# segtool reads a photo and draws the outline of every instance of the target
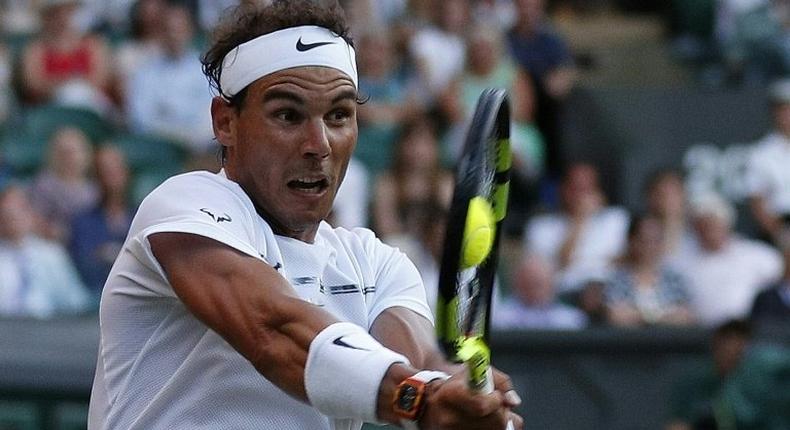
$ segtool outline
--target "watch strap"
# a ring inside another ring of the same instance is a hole
[[[441,379],[442,380],[449,379],[450,375],[444,372],[431,370],[423,370],[405,379],[401,384],[411,381],[415,381],[426,385],[433,381]],[[418,420],[423,411],[419,411],[417,416],[413,419],[401,418],[400,423],[401,427],[406,430],[419,430]],[[417,407],[424,408],[424,401],[425,403],[424,393],[421,393],[421,397],[420,402],[423,403]]]

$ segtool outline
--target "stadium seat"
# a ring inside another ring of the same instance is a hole
[[[29,430],[37,430],[42,428],[40,423],[39,416],[34,404],[21,402],[0,401],[0,429]]]
[[[120,134],[108,139],[120,148],[126,156],[129,166],[136,174],[153,171],[157,172],[166,171],[175,173],[182,170],[187,154],[185,148],[172,140],[157,136],[145,134]]]
[[[56,106],[43,106],[30,109],[24,112],[16,125],[12,127],[0,137],[0,148],[4,160],[14,171],[23,176],[28,176],[34,173],[44,162],[49,140],[56,130],[65,126],[71,126],[81,129],[95,145],[112,135],[114,128],[110,123],[94,112],[88,110]]]

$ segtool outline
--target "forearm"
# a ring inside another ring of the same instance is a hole
[[[338,320],[322,309],[299,299],[285,279],[264,263],[246,256],[213,240],[192,235],[173,233],[160,233],[149,237],[154,254],[162,265],[175,292],[190,312],[222,337],[254,366],[263,376],[294,397],[307,401],[304,380],[304,369],[312,339],[326,327]]]

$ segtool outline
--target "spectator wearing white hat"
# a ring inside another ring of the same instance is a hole
[[[689,291],[692,308],[698,322],[711,327],[731,318],[741,318],[746,316],[757,293],[764,287],[778,279],[782,275],[783,264],[779,252],[764,243],[744,238],[734,234],[732,228],[735,221],[735,212],[731,204],[718,195],[708,194],[692,201],[690,210],[694,229],[698,240],[698,246],[685,257],[680,268],[689,282]]]
[[[773,130],[754,144],[747,174],[747,184],[751,199],[751,206],[752,214],[765,235],[775,241],[781,228],[782,219],[790,217],[790,77],[776,82],[770,88],[770,100],[772,105],[773,121]]]

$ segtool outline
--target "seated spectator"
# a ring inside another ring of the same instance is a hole
[[[28,0],[5,0],[0,3],[0,26],[4,35],[15,36],[28,35],[33,33],[40,26],[38,9],[40,2],[35,2]]]
[[[88,293],[82,285],[76,270],[63,247],[59,244],[36,236],[34,232],[34,223],[37,216],[29,204],[24,189],[17,185],[10,184],[0,192],[0,217],[3,221],[0,225],[0,315],[4,316],[45,318],[61,314],[78,313],[87,310],[89,305]]]
[[[566,162],[563,158],[563,150],[560,146],[560,114],[564,100],[570,93],[575,83],[577,75],[572,55],[566,42],[552,27],[546,15],[545,0],[514,0],[516,12],[516,22],[507,35],[507,42],[510,52],[518,65],[528,74],[533,85],[536,102],[535,122],[546,143],[546,167],[548,175],[556,179],[566,167]]]
[[[582,283],[590,277],[604,272],[615,258],[621,254],[624,246],[628,224],[628,213],[621,208],[606,206],[606,199],[599,185],[597,169],[591,164],[580,162],[571,165],[560,184],[561,211],[535,216],[527,222],[524,240],[524,249],[526,254],[538,254],[557,267],[557,281],[560,294],[578,290]]]
[[[441,104],[444,113],[454,128],[450,137],[448,152],[454,161],[460,153],[468,126],[479,98],[483,91],[488,88],[502,88],[507,90],[511,104],[512,129],[511,138],[516,169],[522,175],[533,178],[542,174],[543,154],[542,141],[538,132],[532,127],[534,104],[534,97],[529,75],[512,64],[506,53],[503,36],[497,29],[478,25],[468,32],[467,40],[468,52],[464,70],[452,81],[442,97]]]
[[[116,96],[124,105],[128,95],[128,88],[123,87],[129,83],[132,75],[144,64],[150,59],[159,57],[162,53],[163,46],[163,17],[166,5],[165,0],[137,0],[131,10],[129,37],[122,41],[115,49],[114,55],[115,89]]]
[[[751,197],[751,208],[753,216],[768,239],[775,240],[780,230],[783,217],[790,217],[790,158],[790,78],[773,83],[770,92],[774,127],[772,131],[754,144],[747,174],[747,184]]]
[[[726,77],[736,81],[740,80],[748,84],[759,84],[790,72],[790,53],[787,40],[790,35],[787,24],[790,12],[784,0],[719,0],[717,3],[716,32],[719,48],[724,61]]]
[[[422,111],[410,79],[399,72],[400,63],[395,52],[391,35],[379,29],[371,29],[359,37],[357,44],[357,52],[359,73],[359,89],[369,100],[358,108],[359,132],[358,144],[354,156],[361,161],[375,175],[388,168],[394,146],[402,125],[417,117]]]
[[[418,30],[410,42],[410,54],[415,63],[422,90],[421,94],[427,105],[437,100],[453,79],[461,73],[464,67],[466,55],[466,44],[462,34],[469,22],[469,7],[468,0],[447,0],[442,3],[442,7],[432,7],[432,24]]]
[[[438,293],[439,273],[443,250],[448,207],[432,201],[416,205],[412,210],[413,223],[410,230],[415,233],[394,236],[386,242],[398,248],[407,255],[415,265],[422,278],[426,291],[427,302],[435,313]]]
[[[502,88],[508,91],[512,118],[510,136],[513,158],[513,168],[511,172],[511,189],[506,230],[508,235],[519,237],[523,234],[523,220],[535,205],[538,193],[538,182],[542,175],[544,167],[544,146],[542,136],[533,123],[534,97],[531,81],[527,73],[517,68],[508,58],[502,34],[494,27],[478,25],[468,33],[467,42],[469,48],[464,72],[453,81],[441,99],[442,109],[452,125],[444,141],[444,155],[454,164],[460,155],[466,134],[480,95],[486,88]]]
[[[652,175],[647,182],[644,192],[647,212],[658,220],[662,227],[665,246],[664,259],[668,265],[674,266],[680,263],[685,255],[696,246],[692,229],[688,220],[686,200],[686,192],[681,173],[673,170],[660,170]]]
[[[370,201],[370,175],[368,171],[362,163],[352,157],[348,165],[345,176],[342,183],[337,192],[329,222],[336,227],[342,227],[349,229],[360,227],[367,227],[369,223],[368,217],[369,213],[368,209]]]
[[[86,135],[77,128],[65,127],[53,133],[50,143],[47,164],[35,177],[31,187],[31,204],[46,220],[43,226],[42,234],[46,237],[66,244],[69,238],[69,227],[74,215],[94,205],[98,198],[98,191],[94,182],[89,178],[88,173],[91,163],[91,146]]]
[[[733,233],[733,227],[735,220],[735,212],[731,204],[718,195],[710,194],[699,198],[692,202],[690,214],[699,246],[685,257],[683,264],[679,269],[688,280],[693,312],[697,321],[707,326],[714,326],[728,319],[746,317],[758,291],[765,286],[779,279],[782,273],[782,259],[777,251],[761,242],[740,237]]]
[[[783,232],[780,236],[779,246],[783,253],[785,269],[783,278],[773,285],[758,294],[752,306],[750,318],[754,323],[765,323],[770,325],[790,327],[790,226],[785,226]]]
[[[99,193],[99,201],[97,205],[76,215],[71,225],[71,238],[69,251],[82,278],[93,296],[97,308],[102,289],[111,268],[125,240],[134,212],[128,201],[128,189],[130,173],[123,154],[118,148],[111,146],[103,146],[95,152],[95,171]]]
[[[153,134],[180,141],[195,155],[203,155],[208,151],[215,151],[209,108],[212,96],[203,74],[198,52],[192,46],[194,27],[189,9],[181,5],[170,5],[164,10],[163,21],[163,52],[139,68],[131,77],[131,81],[128,86],[128,111],[130,127],[136,132]]]
[[[385,239],[401,234],[414,234],[413,209],[429,202],[435,202],[444,207],[448,207],[452,197],[453,185],[452,174],[441,167],[439,159],[439,145],[433,124],[425,118],[417,120],[406,126],[396,145],[392,168],[382,173],[377,179],[375,184],[372,204],[373,226],[378,235]]]
[[[516,271],[511,281],[510,294],[496,304],[496,308],[492,315],[492,326],[501,329],[579,329],[587,326],[587,318],[583,312],[577,309],[559,302],[556,295],[554,281],[554,271],[551,263],[536,254],[525,257]]]
[[[663,228],[659,219],[651,216],[638,216],[631,219],[627,237],[628,241],[625,253],[614,270],[605,291],[608,318],[611,325],[633,327],[658,324],[665,325],[687,325],[693,321],[690,309],[686,281],[677,273],[663,264],[663,255],[665,247]]]
[[[41,7],[42,26],[37,36],[23,48],[21,63],[22,91],[24,100],[29,103],[40,104],[50,102],[67,105],[72,105],[94,109],[101,114],[108,114],[112,107],[106,94],[109,84],[111,63],[109,47],[102,37],[85,33],[76,24],[75,13],[79,0],[45,0]]]
[[[751,340],[751,328],[748,323],[738,320],[728,320],[717,327],[712,336],[710,359],[701,368],[691,371],[675,384],[670,401],[671,419],[665,430],[717,429],[717,409],[722,403],[726,387],[731,381],[735,372],[742,363]]]

